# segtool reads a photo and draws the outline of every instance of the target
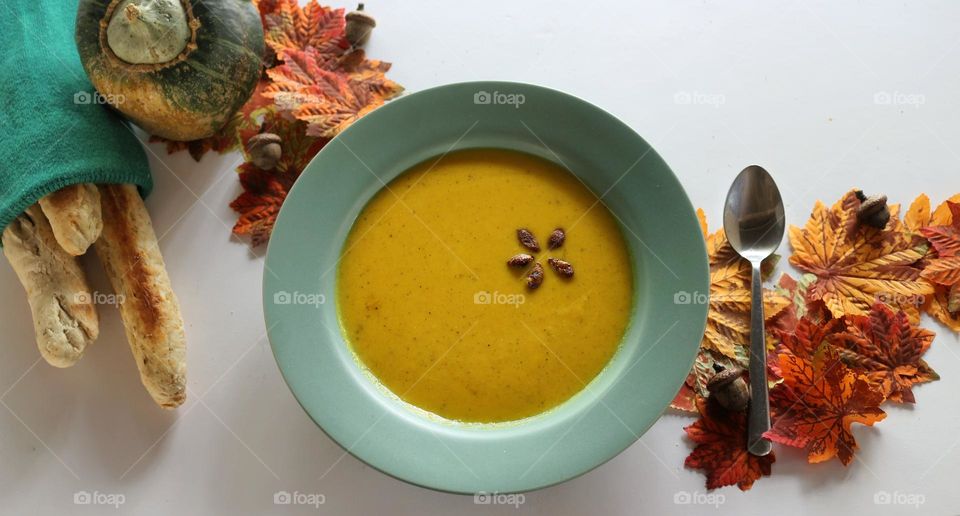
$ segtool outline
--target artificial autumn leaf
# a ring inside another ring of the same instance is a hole
[[[750,339],[750,310],[751,300],[750,285],[752,272],[750,263],[736,254],[726,237],[722,229],[711,235],[706,232],[706,220],[701,211],[698,215],[707,245],[710,270],[710,286],[708,319],[704,337],[701,347],[714,350],[732,359],[745,360]],[[773,291],[764,290],[764,314],[767,321],[774,318],[790,305],[790,299]],[[764,263],[765,276],[771,272],[777,258],[773,261]]]
[[[783,274],[774,290],[777,294],[791,301],[789,305],[777,315],[767,320],[766,325],[768,333],[768,341],[771,336],[776,340],[782,332],[793,333],[801,319],[807,318],[817,322],[822,322],[833,317],[821,300],[811,299],[809,293],[809,286],[817,280],[816,276],[811,274],[801,275],[800,279],[796,280],[787,274]],[[773,360],[776,361],[776,356],[772,356]]]
[[[960,332],[960,276],[960,261],[957,256],[960,249],[957,226],[960,217],[954,217],[953,213],[960,202],[960,194],[956,194],[940,205],[930,214],[929,199],[924,195],[919,196],[911,206],[911,211],[916,210],[919,214],[911,224],[917,227],[917,232],[929,238],[934,250],[923,263],[924,269],[922,275],[934,284],[933,296],[929,296],[924,307],[929,314],[953,330]],[[925,218],[924,211],[928,214]]]
[[[915,399],[911,389],[912,385],[938,380],[938,376],[921,357],[930,346],[935,336],[934,332],[912,325],[903,312],[894,313],[886,304],[876,303],[868,316],[848,316],[844,318],[845,330],[825,337],[830,343],[838,349],[841,360],[849,367],[865,375],[870,383],[879,389],[886,398],[892,401],[914,403]]]
[[[904,216],[904,226],[910,231],[914,233],[920,233],[921,228],[929,226],[944,225],[950,224],[951,220],[951,213],[948,203],[960,203],[960,194],[955,194],[932,211],[929,197],[925,194],[920,194],[911,204]]]
[[[300,49],[313,48],[330,59],[335,59],[348,50],[350,46],[345,36],[345,25],[344,10],[319,5],[316,0],[312,0],[302,7],[296,0],[275,0],[270,2],[261,1],[259,7],[261,11],[266,44],[279,55],[284,49]]]
[[[264,117],[262,129],[269,130],[280,137],[282,142],[282,156],[274,169],[269,171],[260,170],[248,160],[238,168],[241,184],[244,190],[229,206],[240,214],[232,232],[239,235],[251,234],[252,245],[256,247],[267,241],[273,228],[278,213],[290,189],[311,159],[330,140],[321,138],[314,138],[305,134],[305,122],[287,119],[282,113],[270,113]]]
[[[273,82],[265,89],[265,95],[273,99],[280,109],[290,111],[295,117],[308,123],[307,133],[312,136],[333,137],[359,118],[402,92],[404,88],[384,77],[384,73],[389,69],[389,64],[362,59],[359,63],[350,61],[350,67],[329,69],[330,60],[313,47],[304,50],[285,49],[278,54],[283,61],[281,65],[267,71]]]
[[[788,353],[806,359],[811,359],[820,347],[827,341],[829,337],[844,330],[842,319],[830,319],[818,322],[812,319],[805,317],[800,319],[795,328],[792,332],[777,331],[779,339],[776,350],[776,359],[779,363],[779,354]]]
[[[880,390],[870,384],[866,376],[858,374],[843,364],[836,349],[826,344],[820,347],[811,359],[789,353],[779,354],[779,360],[783,381],[772,389],[770,396],[773,426],[764,436],[772,441],[794,447],[807,449],[809,463],[823,462],[835,456],[846,466],[851,461],[857,445],[851,430],[853,422],[871,426],[887,416],[878,406],[885,400]]]
[[[698,398],[697,407],[701,415],[698,420],[684,429],[690,439],[697,444],[685,461],[685,467],[704,470],[707,476],[706,487],[712,489],[735,484],[743,491],[749,490],[755,481],[762,476],[771,474],[771,466],[776,460],[773,452],[765,456],[756,456],[749,453],[746,448],[747,438],[747,422],[746,411],[728,411],[708,399]]]
[[[913,322],[919,320],[919,306],[933,290],[932,285],[921,277],[918,263],[927,252],[927,245],[922,239],[905,231],[897,216],[898,206],[890,206],[891,218],[886,228],[882,230],[857,224],[856,214],[861,202],[852,190],[829,209],[818,201],[805,227],[790,226],[789,236],[794,252],[789,262],[803,271],[815,275],[818,279],[808,287],[810,298],[822,300],[836,318],[846,315],[865,315],[878,299],[905,311]]]
[[[924,268],[922,275],[932,282],[941,285],[950,286],[960,282],[960,204],[947,201],[947,205],[950,211],[950,217],[951,223],[947,224],[923,227],[920,231],[928,240],[936,251],[937,256],[929,261]]]

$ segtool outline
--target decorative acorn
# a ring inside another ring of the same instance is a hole
[[[868,225],[880,229],[884,229],[889,221],[891,215],[887,203],[887,196],[881,195],[865,196],[862,191],[858,190],[854,193],[861,203],[857,213],[857,217],[858,223]]]
[[[371,33],[376,24],[375,19],[364,11],[364,4],[360,3],[355,11],[350,12],[345,16],[346,22],[345,29],[347,41],[355,48],[361,47],[368,41]]]
[[[250,138],[247,143],[247,151],[251,158],[251,162],[257,167],[265,171],[274,169],[282,155],[281,139],[277,134],[266,133],[260,133]]]
[[[742,376],[743,370],[736,367],[727,369],[716,363],[713,366],[715,373],[708,381],[706,386],[711,395],[722,407],[732,411],[743,411],[747,406],[750,399],[750,394],[748,386]]]

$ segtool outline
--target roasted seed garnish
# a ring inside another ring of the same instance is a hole
[[[511,267],[524,267],[534,261],[534,257],[528,254],[521,253],[513,256],[507,261],[507,265]]]
[[[574,270],[572,264],[563,260],[549,258],[548,263],[554,271],[560,275],[568,278],[574,276]]]
[[[534,265],[527,277],[527,284],[528,288],[532,290],[538,288],[542,284],[544,277],[544,270],[541,264],[538,262],[534,264]]]
[[[524,228],[517,229],[518,240],[522,246],[534,252],[539,252],[541,249],[539,244],[534,235],[528,230]]]
[[[550,235],[548,241],[548,249],[552,249],[551,250],[560,248],[563,244],[565,240],[565,231],[561,228],[556,228]]]

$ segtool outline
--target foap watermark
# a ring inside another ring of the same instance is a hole
[[[912,506],[917,509],[926,502],[925,495],[918,493],[910,493],[898,491],[877,491],[873,496],[873,501],[875,505],[889,505]]]
[[[125,301],[125,296],[122,294],[106,293],[96,291],[92,292],[79,292],[74,294],[74,302],[78,304],[87,304],[113,306],[121,306]]]
[[[725,503],[725,495],[721,493],[702,492],[696,491],[691,492],[687,491],[679,491],[674,494],[673,499],[674,505],[710,505],[717,507]]]
[[[690,304],[699,305],[706,304],[709,302],[709,298],[708,294],[697,291],[692,292],[684,291],[679,291],[674,294],[673,299],[674,304],[679,305],[692,305]]]
[[[120,493],[106,493],[98,491],[78,491],[73,494],[73,501],[75,505],[87,505],[110,506],[117,508],[125,503],[125,495]]]
[[[507,305],[517,307],[525,303],[525,296],[522,294],[507,294],[496,291],[492,292],[486,291],[479,291],[474,294],[473,298],[474,304],[483,305]]]
[[[926,302],[926,297],[921,294],[904,294],[893,292],[879,292],[875,294],[875,302],[879,302],[894,306],[921,306]]]
[[[73,98],[74,104],[80,105],[101,104],[119,105],[125,102],[125,96],[121,94],[113,94],[103,95],[96,91],[91,92],[85,91],[79,91],[73,94]]]
[[[879,91],[874,93],[873,100],[876,105],[910,106],[917,108],[925,104],[925,95],[918,93],[908,93],[897,91]]]
[[[274,493],[272,502],[276,505],[293,505],[312,506],[319,509],[319,506],[325,504],[325,495],[321,493],[304,493],[297,491],[292,492],[284,491],[279,491]]]
[[[505,93],[497,91],[489,92],[481,90],[474,94],[473,99],[474,104],[481,105],[511,105],[518,109],[525,102],[525,96],[521,93]]]
[[[273,298],[274,305],[311,305],[317,307],[326,303],[325,295],[321,293],[311,293],[295,291],[279,291],[274,293]]]
[[[725,95],[718,93],[709,93],[694,91],[679,91],[674,94],[674,103],[678,105],[704,105],[718,108],[726,102]]]
[[[479,505],[509,505],[518,508],[525,503],[525,495],[522,493],[511,493],[485,492],[481,491],[474,494],[474,504]]]

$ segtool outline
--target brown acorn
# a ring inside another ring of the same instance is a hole
[[[345,17],[346,22],[345,27],[346,38],[353,47],[362,47],[369,39],[371,33],[376,24],[375,19],[364,11],[364,4],[360,3],[355,11],[348,12]]]
[[[750,391],[743,377],[743,370],[736,367],[726,369],[722,366],[715,363],[713,367],[715,372],[706,385],[711,397],[715,399],[722,407],[732,411],[740,411],[746,408],[750,399]]]
[[[281,139],[277,134],[263,132],[253,136],[247,141],[247,150],[250,157],[250,161],[257,167],[265,171],[274,169],[282,155]]]
[[[861,203],[857,211],[857,217],[858,223],[868,225],[880,229],[884,229],[889,221],[891,216],[887,203],[887,196],[881,195],[865,196],[862,191],[858,190],[854,193]]]

